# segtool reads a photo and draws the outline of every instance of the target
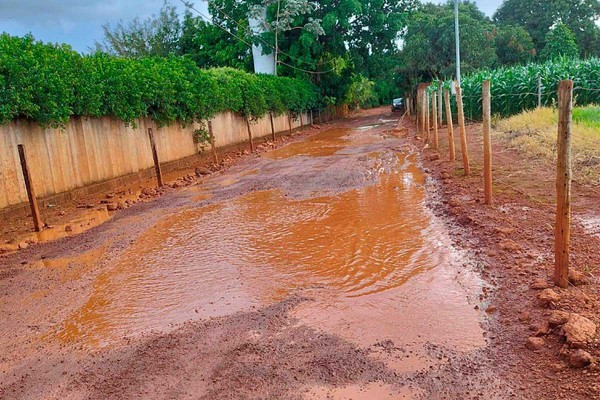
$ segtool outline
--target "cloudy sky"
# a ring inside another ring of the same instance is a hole
[[[30,32],[38,39],[51,42],[69,43],[76,51],[85,52],[93,46],[96,40],[101,40],[103,36],[102,27],[104,23],[116,24],[121,19],[128,20],[138,16],[143,19],[157,13],[164,0],[0,0],[0,30],[15,35],[23,35]],[[503,0],[476,0],[480,8],[490,16]],[[205,5],[199,0],[191,0],[200,9],[205,9]],[[177,0],[171,1],[183,10],[183,5]],[[438,3],[445,2],[445,0],[433,0]]]

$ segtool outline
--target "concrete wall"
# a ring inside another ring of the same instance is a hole
[[[0,127],[0,210],[26,202],[27,197],[18,155],[17,144],[24,144],[27,154],[36,193],[39,199],[147,170],[153,167],[153,163],[147,129],[154,128],[160,163],[176,161],[195,155],[200,151],[200,146],[194,142],[194,131],[198,126],[181,127],[180,123],[159,129],[150,118],[138,119],[136,128],[128,127],[121,121],[106,117],[97,119],[73,118],[64,129],[41,129],[37,123],[19,120]],[[241,143],[248,140],[245,118],[231,112],[225,112],[216,116],[212,122],[217,148]],[[254,139],[271,135],[270,121],[268,116],[250,125]],[[285,132],[289,130],[288,117],[284,115],[274,119],[275,132]],[[303,115],[303,121],[305,125],[310,123],[310,115]],[[292,129],[300,126],[300,120],[292,121]]]

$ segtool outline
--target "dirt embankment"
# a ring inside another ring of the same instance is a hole
[[[600,399],[600,295],[600,191],[595,187],[573,184],[573,227],[571,241],[571,286],[567,289],[555,288],[552,283],[554,267],[555,173],[555,166],[545,160],[535,159],[509,148],[509,141],[499,134],[494,135],[493,153],[494,205],[483,205],[483,152],[481,126],[472,124],[468,128],[469,151],[472,163],[472,174],[468,178],[463,175],[460,151],[455,166],[448,161],[447,129],[440,130],[441,146],[439,153],[431,149],[425,150],[423,156],[424,164],[439,183],[444,203],[435,212],[448,216],[462,227],[453,233],[458,244],[472,249],[482,261],[481,275],[496,288],[491,292],[489,312],[495,321],[490,332],[490,350],[501,367],[501,377],[517,384],[517,399]]]

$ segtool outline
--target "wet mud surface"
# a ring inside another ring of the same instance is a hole
[[[518,358],[511,355],[506,331],[498,335],[497,316],[490,308],[499,278],[485,273],[492,263],[457,212],[449,212],[440,168],[423,158],[418,144],[393,132],[398,117],[375,109],[359,117],[334,124],[312,136],[259,155],[248,157],[194,185],[117,213],[110,221],[75,236],[35,246],[0,258],[0,308],[5,320],[0,327],[0,397],[10,399],[389,399],[473,399],[538,398],[521,387],[523,380],[505,372]]]

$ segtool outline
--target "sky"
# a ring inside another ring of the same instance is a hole
[[[19,37],[31,32],[35,38],[47,42],[67,43],[80,52],[87,52],[94,47],[95,41],[101,41],[103,37],[102,25],[108,23],[114,26],[121,20],[127,21],[136,17],[144,19],[158,12],[162,5],[164,0],[0,0],[0,30]],[[477,4],[486,14],[491,16],[503,0],[476,0]],[[203,1],[191,0],[199,10],[206,11],[206,6]],[[185,9],[179,0],[171,0],[181,10]],[[447,0],[434,0],[434,2],[441,3]]]

